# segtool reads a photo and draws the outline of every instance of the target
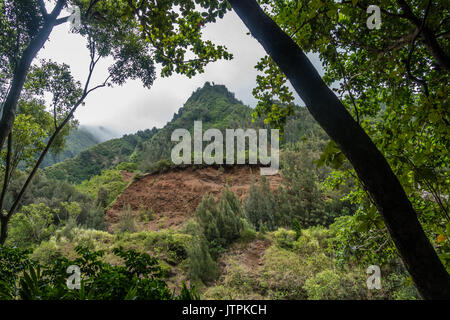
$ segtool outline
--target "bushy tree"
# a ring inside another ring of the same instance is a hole
[[[239,200],[237,198],[227,187],[220,197],[218,204],[212,195],[205,196],[197,208],[195,213],[195,217],[199,224],[206,239],[209,242],[210,252],[215,259],[221,251],[239,237],[242,227],[242,223],[241,219],[243,215]]]
[[[8,240],[8,245],[23,248],[27,248],[40,243],[40,242],[48,239],[55,230],[55,225],[53,224],[54,218],[54,212],[52,212],[50,208],[43,204],[29,204],[31,205],[22,207],[21,211],[16,214],[11,221],[11,225],[10,236]]]
[[[188,247],[187,252],[189,260],[189,270],[188,272],[189,278],[193,280],[193,281],[200,280],[205,283],[215,280],[219,274],[219,270],[210,253],[208,243],[202,234],[194,237],[191,243]]]
[[[126,205],[120,213],[119,219],[118,223],[116,227],[116,231],[121,232],[127,232],[131,233],[137,231],[137,227],[134,218],[130,205]]]
[[[107,208],[126,187],[129,184],[124,179],[120,171],[116,169],[108,169],[110,170],[105,170],[99,175],[94,176],[89,179],[84,181],[80,184],[75,187],[82,192],[90,195],[92,199],[96,199],[97,204],[103,207],[103,208]]]
[[[99,207],[94,199],[89,195],[77,190],[73,185],[65,181],[60,181],[49,179],[42,172],[38,172],[34,179],[30,184],[26,194],[24,196],[18,209],[20,211],[23,206],[27,206],[31,204],[44,204],[50,208],[53,212],[58,212],[58,216],[55,213],[54,222],[57,226],[63,226],[62,222],[68,218],[67,212],[63,207],[63,202],[77,202],[81,209],[81,213],[77,216],[76,223],[82,226],[104,230],[105,226],[104,217],[104,209]],[[14,201],[14,197],[20,190],[27,177],[25,173],[18,173],[16,179],[11,182],[9,189],[5,196],[5,203],[10,204]]]
[[[275,230],[280,223],[281,216],[286,214],[284,212],[280,212],[277,206],[275,197],[270,189],[270,185],[267,179],[262,175],[260,185],[253,182],[249,190],[249,196],[246,200],[243,205],[246,218],[247,218],[248,222],[254,226],[256,230],[264,229],[267,230]]]

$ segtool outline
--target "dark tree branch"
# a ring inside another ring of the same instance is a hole
[[[402,48],[412,41],[412,39],[416,38],[418,33],[419,33],[419,28],[414,28],[411,32],[400,38],[395,40],[395,41],[386,48],[386,51],[398,50]]]
[[[61,12],[64,6],[66,6],[67,0],[58,0],[58,1],[49,16],[50,16],[51,20],[55,21]]]
[[[305,21],[298,27],[294,30],[290,36],[291,38],[296,34],[307,24],[311,22],[315,19],[321,14],[324,14],[325,12],[325,10],[319,10],[314,17],[311,18]]]
[[[88,90],[87,93],[88,94],[93,91],[99,88],[100,88],[104,87],[108,85],[108,82],[112,75],[110,74],[105,80],[104,82]]]
[[[44,19],[47,18],[48,15],[44,1],[45,0],[40,0],[38,1],[41,13],[43,15]]]
[[[405,16],[404,14],[394,13],[388,11],[380,7],[380,11],[389,16],[397,18],[405,18]],[[364,11],[366,11],[367,7],[360,3],[357,3],[356,6],[360,9]],[[349,0],[351,1],[342,1],[341,4],[348,4],[352,6],[353,6],[353,1]]]
[[[445,52],[439,44],[437,40],[438,36],[434,34],[433,30],[432,30],[425,25],[422,32],[422,37],[425,45],[438,64],[443,68],[447,73],[450,72],[450,58]],[[406,19],[412,23],[418,28],[420,28],[422,20],[415,16],[413,12],[405,0],[396,0],[403,12],[402,14],[392,13],[380,7],[380,11],[389,16]],[[361,3],[357,3],[358,8],[365,11],[367,9]],[[352,6],[352,1],[342,1],[341,4],[351,4]]]
[[[86,12],[86,16],[90,16],[89,15],[92,9],[99,0],[91,0],[90,3],[90,4]]]
[[[61,24],[65,23],[69,20],[70,16],[65,16],[67,17],[59,18],[56,20],[54,25],[57,26]]]
[[[8,136],[7,152],[6,159],[6,165],[5,169],[3,187],[0,198],[0,216],[3,217],[3,204],[6,193],[8,186],[10,174],[11,169],[10,168],[11,163],[12,143],[12,134],[11,132]]]
[[[344,82],[344,85],[349,95],[353,106],[355,111],[356,119],[357,123],[360,124],[359,112],[353,95],[347,81],[347,77],[345,73],[342,65],[339,59],[337,51],[335,50],[334,52],[336,61],[337,61],[340,71],[342,77]],[[337,45],[334,46],[337,48]]]
[[[414,76],[411,71],[411,61],[412,57],[415,47],[415,42],[418,37],[422,32],[425,26],[427,17],[430,9],[432,1],[430,0],[428,2],[428,3],[423,20],[418,31],[412,39],[411,43],[411,47],[408,56],[406,63],[406,68],[408,76],[411,79],[415,82],[420,85],[424,88],[424,92],[427,97],[429,96],[428,84],[427,83],[424,79],[420,79]]]
[[[418,28],[422,29],[422,36],[425,45],[435,59],[438,65],[444,70],[448,73],[450,72],[450,58],[445,52],[439,44],[435,35],[433,31],[425,24],[423,24],[426,18],[422,21],[417,17],[416,17],[411,9],[405,0],[397,0],[397,2],[402,9],[405,17]],[[429,8],[425,11],[429,12]],[[427,15],[427,13],[424,14]]]

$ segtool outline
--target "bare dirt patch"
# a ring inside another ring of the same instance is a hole
[[[247,270],[253,272],[257,272],[257,271],[263,263],[263,255],[267,248],[271,245],[271,241],[267,239],[256,239],[251,242],[247,244],[237,243],[233,244],[233,246],[227,250],[226,254],[222,255],[218,262],[222,274],[226,273],[226,269],[231,262],[237,263],[243,267]]]
[[[122,171],[120,172],[124,180],[127,182],[131,181],[134,174],[133,172],[126,171]]]

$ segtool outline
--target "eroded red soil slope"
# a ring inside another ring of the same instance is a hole
[[[154,230],[181,226],[188,218],[192,217],[194,212],[204,195],[210,193],[217,199],[220,194],[224,189],[226,185],[238,196],[241,201],[246,198],[252,181],[260,181],[259,168],[244,166],[235,166],[233,167],[225,167],[223,171],[213,167],[199,168],[190,167],[183,169],[174,169],[164,173],[149,174],[134,182],[122,193],[107,212],[107,220],[111,226],[116,223],[123,208],[129,205],[134,215],[150,209],[154,212],[151,221],[145,223],[145,229]],[[270,183],[271,189],[276,189],[281,181],[281,177],[277,175],[267,176]]]

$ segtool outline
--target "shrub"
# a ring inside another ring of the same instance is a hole
[[[392,270],[384,277],[382,277],[382,288],[381,290],[382,298],[386,299],[386,298],[398,300],[417,300],[422,299],[410,276],[406,272],[406,270],[400,270],[398,271]]]
[[[54,215],[50,208],[43,204],[29,204],[31,205],[22,207],[21,211],[12,216],[9,228],[9,236],[6,241],[8,245],[26,248],[30,247],[50,238],[56,228],[53,223]]]
[[[307,295],[304,287],[306,280],[323,271],[334,267],[334,261],[332,257],[328,256],[326,250],[319,245],[319,241],[312,235],[307,230],[303,230],[302,235],[299,239],[295,240],[296,232],[283,229],[279,229],[278,231],[273,233],[275,243],[264,252],[261,281],[261,286],[267,288],[267,293],[270,298],[281,299],[306,299]]]
[[[18,248],[11,248],[4,246],[0,246],[0,273],[1,277],[0,282],[0,300],[7,299],[11,297],[8,293],[10,288],[14,286],[17,280],[18,276],[32,264],[32,261],[28,257],[30,251]]]
[[[241,219],[242,215],[242,211],[238,198],[227,188],[222,194],[218,203],[217,204],[212,195],[205,196],[197,208],[195,213],[195,217],[199,224],[206,239],[210,245],[210,251],[215,260],[225,247],[226,247],[239,237],[242,227],[242,223]]]
[[[72,242],[76,244],[85,246],[90,243],[92,243],[92,248],[98,249],[99,246],[104,246],[108,247],[113,244],[113,235],[107,232],[98,230],[88,229],[75,228],[73,231],[73,238]]]
[[[136,171],[132,177],[132,181],[135,182],[141,180],[144,176],[144,175],[141,171],[137,171],[137,173]]]
[[[168,262],[170,264],[175,265],[187,258],[187,249],[188,244],[191,240],[191,236],[186,234],[176,233],[172,230],[167,230],[155,231],[145,231],[137,233],[123,235],[120,241],[115,242],[126,248],[131,247],[139,248],[140,250],[151,251]]]
[[[169,170],[172,166],[172,163],[168,160],[160,160],[158,161],[157,161],[154,167],[154,172],[165,172]]]
[[[137,215],[138,220],[142,222],[147,223],[152,220],[154,219],[154,213],[152,209],[150,208],[146,208],[140,205]]]
[[[252,241],[256,238],[256,232],[248,223],[244,218],[241,218],[242,226],[242,228],[240,236],[240,240],[245,243],[248,243]]]
[[[128,204],[121,212],[119,218],[119,220],[116,227],[116,231],[119,232],[127,232],[132,233],[137,231],[137,229],[131,208]]]
[[[202,228],[196,220],[191,219],[184,225],[182,232],[191,236],[187,250],[187,256],[189,260],[188,271],[189,278],[194,281],[200,281],[207,282],[216,279],[219,273],[216,265],[211,256],[209,246],[204,234]]]
[[[170,169],[172,168],[173,164],[168,160],[163,159],[156,162],[143,162],[140,166],[139,168],[144,172],[149,173],[162,173],[166,172]]]
[[[302,235],[302,236],[292,243],[292,246],[293,250],[301,256],[309,256],[315,253],[320,251],[320,246],[318,241],[314,238],[307,235]]]
[[[193,240],[188,248],[187,252],[189,260],[189,269],[188,273],[190,279],[196,281],[200,280],[205,283],[215,280],[219,274],[218,269],[209,252],[208,244],[204,238],[200,235],[201,236],[194,237]]]
[[[123,177],[119,169],[111,169],[109,170],[102,171],[101,175],[94,176],[89,179],[84,181],[79,185],[75,187],[80,191],[89,194],[93,199],[97,199],[97,204],[101,205],[104,209],[108,206],[116,199],[119,194],[121,194],[128,184],[123,178]]]
[[[275,230],[279,223],[277,208],[275,198],[270,189],[270,186],[265,176],[262,176],[260,186],[253,183],[252,184],[249,191],[249,196],[244,204],[244,209],[247,220],[259,231],[264,227],[270,231]]]
[[[104,209],[103,209],[99,206],[95,207],[92,207],[89,211],[87,215],[85,223],[83,225],[87,228],[99,230],[106,230],[106,226]]]
[[[301,236],[302,228],[301,222],[296,218],[294,218],[292,225],[292,230],[294,230],[296,234],[296,239],[297,239]]]
[[[58,236],[63,236],[69,239],[72,239],[72,231],[78,226],[77,221],[78,216],[81,212],[81,206],[76,202],[72,202],[70,203],[66,202],[62,202],[61,205],[62,209],[61,212],[66,219],[60,219],[60,221],[63,225],[63,228],[60,230],[58,230]]]
[[[346,300],[367,299],[367,291],[366,282],[364,278],[361,274],[357,274],[353,272],[338,272],[331,270],[325,270],[306,280],[304,287],[309,300]]]
[[[312,276],[312,271],[308,264],[301,260],[297,254],[291,251],[274,246],[267,249],[264,255],[261,277],[261,286],[266,288],[270,299],[306,299],[306,294],[303,288],[304,283],[308,278]]]
[[[138,166],[138,164],[137,163],[129,162],[123,162],[119,164],[118,164],[116,168],[119,170],[121,170],[133,172],[133,171],[137,170]]]
[[[275,244],[281,248],[289,249],[293,248],[293,245],[296,238],[296,232],[291,230],[287,230],[283,228],[281,228],[276,231],[275,231],[273,235],[274,235]]]
[[[61,254],[55,242],[50,240],[51,241],[45,241],[40,244],[33,252],[31,255],[32,259],[40,262],[45,264],[49,264],[56,259],[61,256]]]
[[[250,268],[241,265],[234,260],[230,259],[227,263],[226,274],[223,281],[224,285],[229,288],[233,288],[237,290],[240,294],[237,296],[233,297],[233,299],[248,299],[252,295],[257,294],[261,291],[260,283],[258,278],[258,274],[254,273]]]

